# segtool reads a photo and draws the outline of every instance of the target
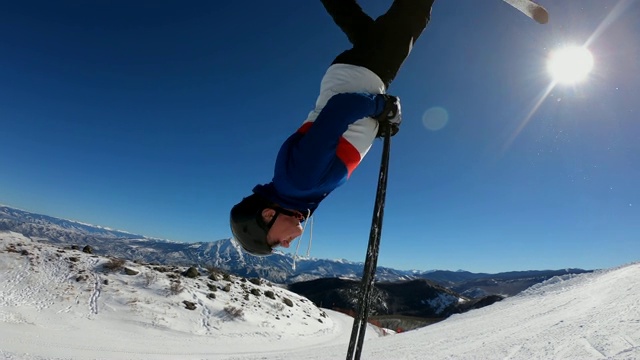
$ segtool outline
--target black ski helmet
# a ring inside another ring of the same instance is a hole
[[[236,242],[240,244],[245,251],[253,255],[260,256],[270,255],[272,252],[272,248],[267,241],[267,234],[269,230],[269,225],[262,219],[262,211],[266,208],[270,207],[270,203],[257,194],[253,194],[245,198],[231,209],[230,216],[230,223],[233,236]]]

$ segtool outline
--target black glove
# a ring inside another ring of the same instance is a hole
[[[384,97],[385,101],[385,105],[383,111],[378,115],[373,118],[380,123],[376,137],[384,137],[385,133],[384,129],[386,128],[390,129],[390,135],[393,136],[399,131],[399,127],[402,122],[400,101],[398,97],[385,94],[382,94],[378,96]],[[388,123],[388,126],[385,126],[384,123]]]

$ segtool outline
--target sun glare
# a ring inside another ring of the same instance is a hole
[[[569,46],[553,51],[550,55],[548,61],[548,70],[552,78],[556,83],[565,84],[573,84],[584,81],[594,66],[593,57],[589,50],[584,47],[576,46]]]

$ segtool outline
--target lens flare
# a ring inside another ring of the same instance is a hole
[[[422,120],[423,124],[428,130],[435,131],[442,129],[447,124],[449,116],[447,110],[441,107],[433,107],[425,111],[423,115]]]

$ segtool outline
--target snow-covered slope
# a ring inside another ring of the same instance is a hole
[[[271,351],[348,340],[344,327],[350,327],[350,319],[343,315],[319,309],[307,299],[260,279],[247,279],[215,272],[191,278],[182,275],[187,268],[144,265],[128,262],[114,271],[107,268],[118,261],[82,252],[36,242],[20,234],[0,231],[0,358],[121,358],[175,358],[175,354],[198,357],[202,354],[238,354],[266,347]]]
[[[344,358],[352,322],[344,315],[317,308],[307,300],[285,290],[264,282],[257,284],[234,277],[224,279],[219,273],[213,281],[206,276],[187,278],[172,269],[126,262],[125,267],[140,273],[128,276],[123,270],[107,272],[104,265],[111,263],[109,259],[35,242],[17,233],[0,232],[0,359],[247,359],[312,360]],[[362,359],[640,359],[640,263],[609,270],[574,276],[556,277],[521,294],[487,307],[451,317],[443,322],[403,334],[378,337],[376,331],[369,329]],[[175,295],[169,294],[170,283],[179,279],[185,290]],[[195,310],[187,310],[185,300],[195,305]],[[273,298],[265,296],[268,290],[273,292]]]
[[[416,331],[403,334],[401,342],[382,338],[369,348],[368,359],[390,359],[388,348],[393,347],[397,359],[440,359],[445,358],[468,359],[640,359],[640,263],[636,263],[621,268],[574,276],[557,277],[535,286],[516,296],[488,307],[452,317],[440,323]],[[421,343],[424,353],[434,356],[419,357],[413,344]]]

